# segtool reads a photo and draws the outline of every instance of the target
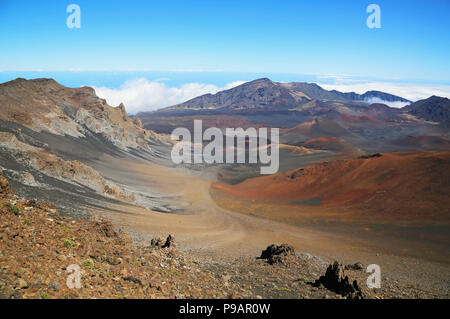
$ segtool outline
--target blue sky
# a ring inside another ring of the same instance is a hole
[[[174,1],[121,1],[117,0],[101,1],[64,1],[0,0],[0,82],[22,75],[31,76],[42,74],[63,78],[66,85],[87,84],[117,88],[127,80],[139,78],[145,71],[149,81],[165,78],[178,79],[173,85],[199,81],[203,72],[205,83],[212,83],[221,87],[230,82],[248,80],[257,75],[273,77],[278,81],[309,80],[316,76],[329,76],[384,81],[401,81],[411,83],[436,83],[440,85],[450,85],[450,0],[334,1],[292,1],[284,0],[272,1],[256,0],[198,1],[194,0]],[[365,9],[372,2],[381,7],[381,29],[370,29],[365,25],[368,14]],[[68,29],[66,8],[72,2],[81,7],[81,29]],[[94,73],[85,71],[107,71],[129,70],[119,76],[115,73]],[[186,73],[185,77],[173,74]]]
[[[450,16],[450,2],[446,0],[409,1],[354,1],[282,1],[247,0],[207,1],[184,0],[180,1],[78,1],[59,1],[1,0],[0,9],[1,51],[0,70],[33,69],[127,69],[228,71],[239,72],[288,72],[310,74],[343,74],[408,79],[429,79],[450,81]],[[81,9],[82,29],[67,29],[66,24],[66,6],[71,3],[77,3]],[[369,29],[366,25],[366,6],[376,2],[381,8],[382,29]]]

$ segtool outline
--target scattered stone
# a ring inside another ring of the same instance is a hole
[[[54,291],[58,291],[61,287],[60,283],[56,282],[51,282],[49,286],[51,290],[52,289]]]
[[[28,288],[28,284],[24,279],[20,278],[19,277],[16,283],[16,288],[23,289]]]
[[[26,201],[26,204],[27,206],[36,207],[37,202],[36,199],[30,199]]]
[[[130,276],[126,276],[128,277],[124,277],[122,278],[123,280],[133,282],[133,283],[138,284],[142,286],[143,285],[141,280],[137,278]]]

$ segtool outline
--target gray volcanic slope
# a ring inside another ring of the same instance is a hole
[[[151,131],[143,129],[139,119],[128,118],[124,106],[112,107],[96,96],[92,88],[67,88],[50,79],[42,79],[32,80],[18,79],[0,85],[0,170],[3,175],[8,177],[17,195],[42,200],[56,204],[64,214],[76,216],[86,214],[86,208],[104,207],[109,203],[122,201],[131,204],[148,207],[158,211],[168,212],[174,209],[162,199],[146,193],[136,192],[131,185],[125,185],[114,173],[123,168],[110,169],[103,166],[104,158],[124,158],[136,161],[141,160],[166,164],[169,145],[163,137]]]

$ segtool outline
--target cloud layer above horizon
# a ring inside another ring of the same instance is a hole
[[[106,87],[94,87],[97,95],[102,98],[105,98],[108,104],[114,106],[124,103],[126,109],[129,114],[135,114],[140,112],[153,111],[161,108],[178,104],[199,96],[210,93],[214,94],[220,91],[232,88],[246,82],[244,81],[236,81],[226,84],[223,88],[213,84],[195,83],[190,83],[184,84],[179,87],[168,87],[163,80],[148,81],[145,77],[127,81],[117,89],[113,89]]]

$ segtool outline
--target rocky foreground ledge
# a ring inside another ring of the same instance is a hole
[[[225,288],[222,278],[217,278],[214,274],[202,271],[186,256],[176,251],[171,238],[164,245],[142,246],[134,244],[126,233],[116,232],[108,221],[98,220],[77,220],[59,215],[56,208],[46,203],[40,203],[33,200],[20,200],[12,194],[7,180],[0,175],[0,298],[196,298],[208,298],[244,297],[234,285]],[[81,288],[68,288],[67,279],[77,267],[69,265],[79,265]]]
[[[140,244],[132,241],[127,233],[115,231],[111,223],[104,220],[77,220],[59,215],[57,208],[49,204],[19,198],[12,193],[8,181],[0,174],[0,298],[213,298],[391,298],[396,296],[385,290],[364,290],[366,272],[361,264],[343,266],[337,262],[330,265],[318,257],[303,253],[297,253],[288,245],[271,245],[264,250],[259,258],[252,256],[231,261],[214,260],[191,253],[181,252],[175,246],[174,238],[170,235],[165,239],[156,238],[149,243]],[[75,280],[79,269],[79,289]]]

